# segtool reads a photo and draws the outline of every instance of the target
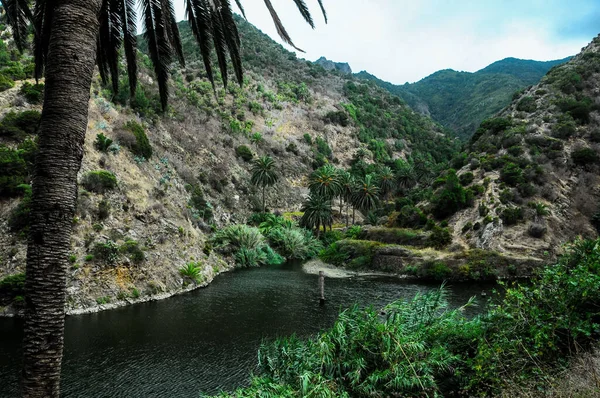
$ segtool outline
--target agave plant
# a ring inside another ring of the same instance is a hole
[[[179,273],[184,277],[188,278],[193,281],[197,283],[201,283],[202,281],[201,269],[200,264],[192,262],[190,262],[185,266],[181,268],[180,267]]]

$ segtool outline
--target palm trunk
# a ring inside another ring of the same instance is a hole
[[[353,206],[352,221],[353,226],[355,223],[355,209]]]
[[[342,222],[343,218],[343,199],[340,195],[340,222]]]
[[[262,194],[263,210],[263,214],[267,213],[266,212],[265,195],[265,187],[263,184],[262,190]]]
[[[346,228],[350,227],[349,226],[349,203],[347,200],[346,205]]]
[[[26,398],[58,398],[59,392],[62,354],[63,350],[67,259],[69,253],[73,219],[75,213],[77,190],[77,176],[83,155],[83,146],[87,124],[91,81],[94,69],[100,0],[57,0],[54,10],[46,71],[45,96],[39,135],[39,151],[37,155],[33,179],[33,193],[30,217],[30,231],[28,243],[26,277],[26,316],[24,330],[22,386],[22,396]]]

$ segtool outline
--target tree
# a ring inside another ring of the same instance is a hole
[[[262,187],[262,195],[263,213],[266,213],[265,198],[265,188],[273,185],[277,182],[278,177],[274,169],[275,163],[271,157],[267,156],[263,156],[256,159],[253,164],[251,168],[252,175],[251,182],[253,185]]]
[[[352,205],[366,215],[377,207],[378,197],[380,191],[374,181],[373,175],[369,174],[362,179],[356,186],[352,196]]]
[[[91,83],[96,61],[104,81],[111,77],[114,91],[118,92],[119,54],[123,46],[132,97],[137,87],[136,44],[136,0],[35,0],[33,13],[28,9],[30,2],[22,0],[1,0],[20,51],[27,46],[28,23],[33,23],[34,41],[35,77],[45,76],[45,96],[39,132],[39,148],[33,174],[30,232],[28,242],[26,277],[26,315],[24,331],[22,386],[24,397],[58,397],[63,347],[67,265],[77,193],[77,174],[81,165],[87,121]],[[213,45],[224,86],[228,82],[226,53],[229,53],[237,81],[241,84],[243,79],[240,51],[240,41],[229,0],[186,0],[187,18],[200,49],[207,75],[214,87],[213,70],[210,57]],[[184,60],[172,0],[140,0],[145,36],[156,75],[163,109],[167,106],[169,69],[174,58],[183,64]],[[283,41],[295,47],[270,1],[264,0]],[[310,13],[303,0],[293,0],[307,23],[315,27]],[[322,1],[318,0],[325,17]]]
[[[394,174],[391,168],[387,166],[382,167],[377,176],[378,186],[379,186],[380,194],[385,198],[388,194],[392,192],[394,185]]]
[[[351,198],[354,186],[355,186],[356,182],[353,176],[349,172],[345,171],[341,171],[339,174],[341,188],[340,197],[340,201],[346,201],[346,227],[350,226],[349,225],[349,206],[351,202]],[[341,212],[341,206],[340,208],[340,214]]]
[[[314,194],[330,200],[337,196],[341,191],[340,176],[338,170],[329,164],[326,164],[313,172],[310,176],[308,186],[312,194]]]
[[[300,225],[304,227],[316,230],[318,236],[321,224],[325,233],[327,225],[331,226],[332,222],[332,212],[331,199],[312,192],[300,210],[304,213],[300,221]]]

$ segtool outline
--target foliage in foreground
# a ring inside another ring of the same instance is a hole
[[[464,316],[462,309],[449,310],[444,288],[416,297],[410,301],[401,300],[390,304],[381,311],[353,308],[342,312],[333,327],[308,340],[301,340],[295,337],[284,338],[262,346],[259,351],[259,372],[250,387],[222,397],[333,397],[436,396],[487,396],[498,392],[507,386],[537,385],[543,391],[549,379],[567,363],[567,359],[579,350],[588,348],[600,338],[600,240],[575,242],[558,264],[546,267],[532,283],[508,287],[505,297],[481,316],[471,319]]]

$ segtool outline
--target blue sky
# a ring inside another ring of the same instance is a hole
[[[600,0],[421,0],[323,0],[330,22],[325,26],[316,0],[305,0],[312,11],[317,26],[314,31],[304,22],[291,0],[272,0],[295,44],[307,52],[297,56],[312,60],[324,56],[335,61],[349,62],[354,72],[365,70],[385,80],[398,84],[417,81],[440,69],[475,71],[506,57],[541,60],[557,59],[576,54],[600,32]],[[262,0],[242,0],[249,21],[277,41],[281,42]],[[178,18],[184,19],[183,1],[175,0]]]

